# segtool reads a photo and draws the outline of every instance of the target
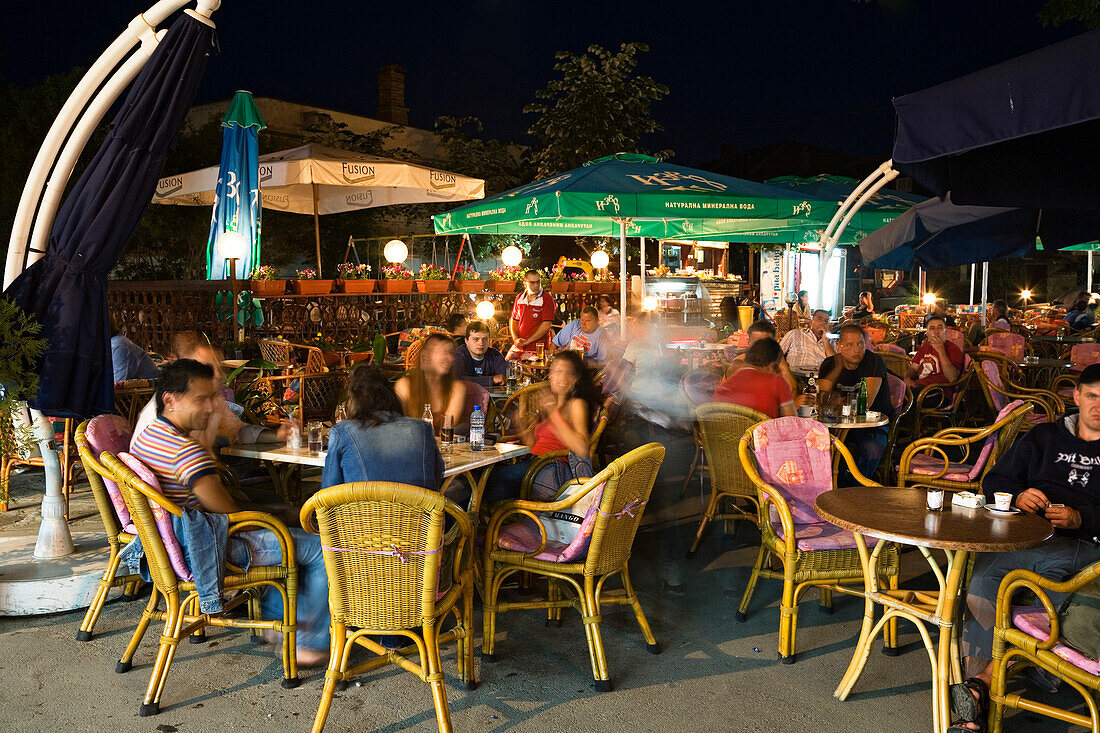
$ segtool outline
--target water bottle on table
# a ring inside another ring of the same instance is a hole
[[[481,405],[475,405],[474,409],[471,415],[470,420],[469,442],[471,451],[480,451],[484,449],[484,434],[485,416],[481,409]]]

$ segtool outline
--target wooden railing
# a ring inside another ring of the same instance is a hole
[[[488,299],[496,304],[496,324],[505,325],[517,294],[467,293],[448,292],[439,294],[368,294],[287,295],[270,298],[242,298],[240,312],[246,341],[279,336],[298,342],[307,341],[319,335],[341,341],[358,338],[370,339],[379,325],[385,333],[394,333],[413,326],[442,325],[453,312],[464,312],[474,319],[473,310],[477,302]],[[173,336],[179,332],[193,330],[207,334],[213,343],[220,345],[233,340],[230,326],[232,302],[230,289],[225,281],[111,281],[108,292],[109,308],[121,332],[144,349],[160,353],[170,353]],[[596,293],[554,293],[558,308],[558,323],[577,317],[584,306],[595,304]],[[247,289],[249,281],[240,281],[241,290]],[[617,308],[618,295],[613,296]]]

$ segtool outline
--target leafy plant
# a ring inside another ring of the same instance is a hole
[[[455,268],[454,275],[454,280],[481,280],[481,273],[472,267],[463,265],[459,265]]]
[[[352,263],[345,262],[337,265],[337,276],[345,280],[370,279],[372,269],[369,264],[362,264],[356,265]]]
[[[523,279],[525,270],[519,266],[511,266],[504,265],[489,272],[490,279],[504,281],[512,281],[517,282]]]
[[[0,456],[15,456],[35,443],[33,428],[21,426],[16,428],[13,416],[18,404],[33,397],[37,393],[39,360],[47,347],[47,341],[39,337],[41,326],[34,317],[25,313],[12,301],[0,297]]]
[[[304,268],[297,271],[297,279],[302,280],[314,280],[318,279],[318,274],[313,268]]]
[[[605,270],[595,272],[591,279],[595,282],[615,282],[616,280],[615,276],[609,271],[605,269]]]
[[[423,263],[419,269],[418,278],[422,280],[446,280],[450,279],[450,272],[444,267],[428,263]]]
[[[255,267],[250,275],[250,280],[267,281],[279,279],[274,267],[269,265],[260,265]]]
[[[412,279],[413,273],[409,270],[398,263],[383,266],[382,271],[384,279],[396,279],[403,280]]]

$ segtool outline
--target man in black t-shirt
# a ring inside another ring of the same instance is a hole
[[[456,349],[453,371],[454,376],[458,379],[476,383],[488,389],[495,385],[503,385],[505,380],[507,365],[501,352],[490,346],[490,334],[488,326],[482,322],[476,321],[467,324],[464,342]]]
[[[822,363],[819,371],[818,388],[823,391],[830,391],[838,387],[859,388],[862,379],[867,379],[868,409],[879,412],[889,418],[893,415],[885,364],[877,354],[866,349],[865,333],[860,326],[850,323],[841,327],[836,349],[837,355],[826,358]],[[852,453],[858,470],[865,476],[870,477],[876,469],[887,444],[888,426],[873,428],[850,429],[844,443]],[[848,481],[847,476],[839,481]]]

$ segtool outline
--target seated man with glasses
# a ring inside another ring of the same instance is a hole
[[[788,331],[779,343],[787,363],[791,369],[806,374],[815,374],[819,369],[822,362],[827,358],[834,355],[835,351],[827,335],[829,324],[829,311],[819,309],[814,311],[807,328],[798,328]]]

